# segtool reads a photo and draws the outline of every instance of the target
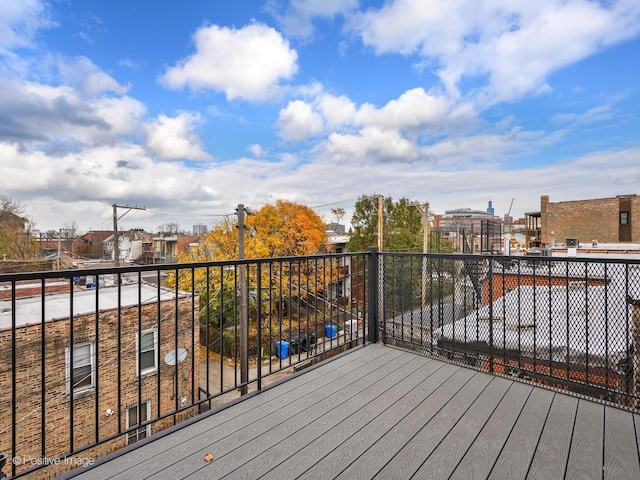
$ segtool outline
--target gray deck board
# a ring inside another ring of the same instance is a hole
[[[321,389],[335,380],[351,375],[360,368],[367,368],[377,359],[395,358],[399,352],[392,352],[388,349],[380,349],[377,344],[374,349],[365,348],[358,356],[343,356],[323,366],[322,370],[316,369],[257,395],[237,404],[232,408],[223,410],[196,423],[169,436],[163,437],[155,441],[153,449],[136,449],[128,453],[118,461],[96,467],[89,478],[104,479],[118,478],[123,479],[130,478],[130,470],[150,463],[151,469],[156,470],[190,452],[190,442],[203,443],[212,436],[211,432],[217,427],[226,425],[230,428],[239,428],[244,424],[260,420],[264,412],[279,408]],[[326,371],[324,367],[330,367]]]
[[[191,424],[118,455],[113,455],[94,468],[73,473],[82,479],[137,478],[285,479],[293,478],[316,479],[354,478],[371,479],[515,478],[540,479],[583,478],[640,479],[640,414],[481,372],[382,345],[367,345],[210,415],[203,416]],[[211,453],[216,458],[207,464],[204,453]]]
[[[490,480],[498,480],[506,478],[512,480],[525,479],[527,473],[550,409],[554,393],[543,389],[534,389],[526,403],[503,448],[509,455],[500,455],[495,464],[489,477]]]
[[[389,432],[380,440],[371,446],[365,453],[361,455],[357,462],[352,464],[335,478],[351,479],[356,478],[372,478],[391,460],[419,429],[423,428],[468,382],[476,374],[473,370],[461,369],[456,372],[428,397],[423,400],[411,413],[393,426]]]
[[[250,458],[250,454],[264,447],[266,441],[294,434],[298,426],[289,420],[296,415],[308,416],[326,396],[338,394],[327,402],[330,407],[332,401],[340,403],[349,397],[347,387],[353,384],[354,378],[365,386],[367,382],[374,382],[395,370],[411,359],[411,355],[406,353],[402,355],[383,355],[372,360],[360,368],[366,375],[358,378],[357,369],[349,370],[342,376],[314,390],[309,386],[309,391],[318,391],[318,395],[310,395],[304,392],[298,392],[299,396],[281,396],[278,407],[267,413],[252,411],[244,413],[241,418],[236,417],[236,421],[213,427],[202,438],[185,438],[181,443],[152,465],[144,465],[132,467],[126,472],[127,476],[150,478],[156,475],[160,478],[182,478],[198,468],[193,467],[207,468],[207,474],[218,478],[224,475],[238,463]],[[213,454],[216,460],[208,464],[201,461],[207,453]]]
[[[454,427],[433,452],[416,473],[415,478],[436,480],[448,478],[453,472],[456,466],[509,389],[513,383],[503,378],[494,377],[489,385],[474,402],[473,408],[469,408]]]
[[[595,479],[603,479],[603,451],[604,433],[603,429],[604,415],[604,406],[580,399],[578,406],[566,474],[566,478]]]
[[[401,480],[411,478],[428,457],[450,431],[473,404],[489,384],[491,379],[488,375],[476,374],[457,393],[429,422],[425,424],[377,474],[374,478],[381,479]]]
[[[432,395],[441,384],[461,369],[455,365],[444,364],[417,387],[408,392],[405,396],[393,404],[392,408],[387,409],[380,413],[377,417],[369,418],[367,423],[359,430],[351,431],[342,428],[322,440],[331,446],[336,439],[335,447],[311,468],[304,471],[299,478],[320,480],[330,478],[334,478],[353,463],[355,458],[359,462],[362,456],[373,443],[378,441],[401,420],[411,414],[419,403]]]
[[[514,383],[502,400],[455,469],[450,478],[483,479],[487,478],[504,444],[529,396],[534,388],[525,384]]]
[[[219,459],[208,465],[201,465],[208,475],[218,478],[223,478],[228,475],[232,478],[256,478],[254,459],[262,452],[272,448],[285,439],[292,437],[297,438],[303,429],[314,429],[317,435],[334,424],[337,417],[355,412],[358,407],[362,406],[387,388],[390,379],[412,362],[411,356],[401,356],[387,363],[332,394],[323,398],[318,402],[309,407],[299,403],[294,407],[282,411],[282,415],[267,415],[259,426],[239,430],[233,435],[217,442],[193,454],[194,462],[203,457],[207,451],[211,451]],[[181,470],[177,468],[169,468],[161,472],[163,478],[181,478]],[[244,477],[239,476],[236,470],[244,466]],[[192,475],[198,475],[197,471]]]
[[[529,469],[527,480],[551,480],[564,478],[570,444],[578,402],[575,397],[559,394],[554,396],[553,402],[533,460]]]
[[[416,387],[437,369],[442,367],[442,363],[423,359],[406,365],[406,372],[401,373],[373,398],[364,402],[350,402],[335,409],[328,415],[311,423],[296,435],[287,438],[273,447],[263,452],[255,459],[253,467],[245,466],[233,472],[233,478],[250,478],[247,474],[253,474],[253,478],[280,479],[288,476],[295,477],[312,467],[354,432],[366,424],[368,419],[380,415],[385,409],[390,408],[411,389]],[[367,397],[374,392],[367,392]]]
[[[605,447],[604,452],[604,480],[612,480],[625,478],[634,479],[640,479],[640,464],[637,453],[638,451],[636,435],[634,423],[629,421],[629,416],[624,412],[618,409],[610,407],[605,407],[604,442]]]

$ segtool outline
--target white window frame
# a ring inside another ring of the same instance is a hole
[[[133,405],[127,408],[126,409],[126,429],[135,426],[130,424],[130,410],[133,408],[137,408],[137,416],[139,421],[140,414],[141,406],[146,409],[146,418],[144,421],[150,420],[151,414],[151,401],[144,401],[139,405]],[[151,424],[138,428],[126,434],[126,444],[134,443],[140,440],[139,436],[144,432],[145,434],[145,438],[148,438],[151,434]],[[136,424],[143,423],[138,421]]]
[[[74,394],[95,388],[95,376],[96,372],[95,357],[95,346],[94,342],[85,342],[72,345],[74,349],[89,346],[90,349],[89,354],[89,364],[91,368],[91,379],[90,384],[76,387],[73,387],[73,392]],[[72,391],[73,372],[74,366],[70,365],[71,356],[69,347],[65,347],[66,380],[66,391],[68,395]],[[74,364],[78,357],[74,350]],[[75,365],[78,367],[87,366],[86,365]]]
[[[141,332],[142,335],[152,333],[154,337],[154,357],[154,365],[150,367],[140,370],[140,359],[141,353],[145,353],[147,351],[139,352],[140,344],[140,340],[139,335],[140,334],[136,333],[136,376],[139,374],[144,375],[158,371],[158,336],[157,329],[149,329]]]

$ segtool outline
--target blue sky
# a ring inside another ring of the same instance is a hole
[[[636,0],[457,1],[411,0],[273,0],[230,2],[156,0],[153,4],[116,0],[2,0],[0,23],[0,193],[21,202],[39,230],[47,231],[75,222],[79,230],[111,228],[112,203],[145,206],[146,211],[132,211],[121,219],[120,227],[155,229],[163,223],[178,223],[184,230],[199,222],[211,225],[241,202],[255,209],[280,198],[306,204],[331,222],[331,208],[345,208],[347,221],[357,197],[364,194],[379,194],[429,203],[434,214],[457,208],[485,209],[490,199],[498,215],[505,215],[513,198],[512,216],[539,209],[540,195],[549,195],[552,202],[640,193],[640,3]]]

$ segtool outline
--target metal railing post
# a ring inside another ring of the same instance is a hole
[[[378,343],[378,293],[380,285],[378,261],[379,262],[378,247],[369,247],[368,250],[369,254],[368,259],[368,273],[367,277],[368,283],[368,296],[367,300],[368,318],[368,329],[367,340],[372,343]]]

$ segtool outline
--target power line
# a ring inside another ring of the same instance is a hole
[[[147,208],[148,211],[158,214],[171,216],[186,217],[225,217],[234,214],[230,213],[220,214],[212,213],[194,212],[196,213],[190,212],[174,211],[153,209],[151,208]]]
[[[349,198],[339,201],[325,204],[314,206],[308,208],[315,209],[330,206],[336,205],[340,205],[348,202],[352,202],[356,201],[359,197],[351,197],[353,198]]]

